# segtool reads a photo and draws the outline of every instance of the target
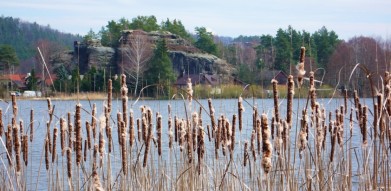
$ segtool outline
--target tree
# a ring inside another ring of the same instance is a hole
[[[168,50],[164,39],[162,39],[158,41],[156,49],[154,50],[154,54],[150,62],[149,63],[149,67],[147,71],[146,70],[146,75],[148,82],[148,84],[158,84],[158,87],[168,87],[175,79],[175,74],[173,70],[172,64],[168,54]]]
[[[194,40],[191,36],[186,30],[181,21],[179,19],[178,22],[175,18],[172,22],[168,19],[164,22],[162,22],[161,27],[162,30],[171,32],[172,33],[180,36],[181,37],[190,41],[192,41]]]
[[[122,49],[128,59],[124,62],[124,71],[129,74],[131,78],[134,82],[134,95],[136,96],[138,92],[139,80],[146,68],[147,63],[152,56],[152,46],[147,37],[143,32],[134,31],[130,36],[127,42],[128,42]]]
[[[195,28],[197,36],[197,41],[195,42],[195,46],[200,49],[210,54],[212,54],[216,55],[217,53],[217,47],[213,40],[213,35],[212,33],[207,31],[205,27],[197,27]]]
[[[337,34],[333,31],[328,31],[326,27],[322,27],[321,29],[315,32],[312,36],[316,45],[317,49],[317,59],[319,66],[319,67],[323,67],[326,68],[327,63],[328,65],[329,58],[332,54],[340,41],[338,38]]]
[[[130,28],[133,29],[139,29],[143,30],[147,32],[154,31],[156,31],[160,29],[158,23],[157,25],[157,20],[155,16],[151,15],[153,16],[138,16],[135,18],[133,18],[131,23],[130,24]]]
[[[8,45],[0,45],[0,70],[2,70],[3,71],[8,69],[12,66],[18,66],[19,64],[19,60],[16,54],[15,50],[12,46]]]

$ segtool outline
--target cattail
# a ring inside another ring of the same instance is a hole
[[[304,67],[305,61],[305,47],[301,47],[300,60],[299,64],[296,66],[297,72],[297,73],[298,82],[301,86],[303,82],[303,78],[306,72],[304,68],[306,67]]]
[[[93,186],[95,191],[104,191],[103,187],[102,186],[98,175],[96,171],[94,170],[92,174],[93,180]]]
[[[243,118],[242,116],[244,111],[244,108],[242,102],[243,100],[241,96],[240,96],[238,100],[238,113],[239,127],[239,131],[242,131],[243,125],[242,127],[243,123],[242,117]]]
[[[259,156],[261,152],[261,145],[262,137],[261,124],[261,120],[258,118],[257,117],[256,124],[257,127],[256,130],[257,145],[257,149]]]
[[[232,129],[231,144],[231,151],[234,151],[235,143],[235,138],[236,134],[235,136],[236,126],[236,114],[234,114],[232,120]]]
[[[148,128],[147,139],[146,137],[145,146],[146,144],[144,156],[143,167],[146,167],[147,164],[148,154],[150,148],[150,144],[152,137],[152,126],[151,124]],[[149,108],[148,110],[148,119],[150,119],[150,124],[152,123],[152,119],[151,121],[152,116],[152,112]]]
[[[129,115],[129,143],[130,149],[131,149],[134,143],[135,137],[134,126],[134,122],[133,111],[131,111]]]
[[[188,78],[187,81],[186,94],[187,92],[187,100],[189,101],[190,107],[191,105],[193,95],[193,91],[192,86],[191,78]]]
[[[52,148],[51,136],[50,129],[50,124],[48,121],[46,124],[47,130],[47,134],[48,144],[49,148]],[[51,152],[51,149],[49,149],[49,152]]]
[[[103,130],[105,127],[105,118],[103,115],[100,119],[100,123],[99,138],[99,152],[102,157],[104,153],[104,147],[105,149],[104,143]]]
[[[128,123],[127,114],[127,108],[128,98],[127,93],[128,95],[128,89],[126,85],[126,76],[127,75],[123,74],[121,76],[121,92],[122,106],[123,120],[125,124],[125,128],[126,127]]]
[[[14,126],[13,129],[13,141],[15,142],[13,142],[15,154],[16,166],[16,171],[19,172],[20,172],[21,168],[20,159],[21,147],[20,138],[18,134],[19,128],[18,130],[18,126]]]
[[[8,124],[7,127],[7,132],[5,132],[6,138],[6,142],[7,154],[7,158],[9,162],[9,165],[12,166],[12,161],[11,157],[13,152],[12,145],[13,147],[12,140],[12,131],[13,133],[12,129],[11,124]]]
[[[253,130],[255,130],[256,132],[257,125],[256,121],[258,116],[258,111],[256,106],[253,106]]]
[[[76,153],[76,161],[77,165],[81,165],[80,164],[82,160],[82,140],[81,123],[81,105],[80,103],[76,105],[75,120],[75,126],[76,144],[76,149],[75,147]]]
[[[190,164],[192,163],[193,155],[193,138],[191,129],[192,131],[192,126],[188,124],[187,127],[186,137],[187,143],[187,147],[188,163]]]
[[[362,130],[363,141],[363,145],[366,146],[368,141],[367,140],[367,128],[366,130],[367,126],[367,106],[363,106],[363,115]]]
[[[122,131],[121,129],[123,128],[122,124],[123,120],[122,122],[122,116],[121,112],[118,112],[117,115],[117,122],[118,128],[117,126],[118,141],[119,145],[122,145],[122,140],[121,131]]]
[[[174,116],[174,138],[175,142],[178,142],[178,136],[179,124],[177,116]]]
[[[122,138],[123,142],[122,140],[121,150],[122,156],[121,154],[122,158],[122,171],[124,175],[127,175],[127,157],[126,146],[125,142],[126,136],[125,134],[120,135],[122,136]]]
[[[274,79],[272,79],[271,84],[272,82],[273,90],[273,95],[274,107],[274,111],[275,121],[279,122],[279,115],[278,102],[278,98],[277,85],[278,81]]]
[[[142,119],[142,127],[143,141],[145,142],[147,141],[148,133],[148,129],[146,116],[143,116]]]
[[[178,130],[179,142],[180,150],[182,153],[184,143],[185,143],[186,136],[186,132],[185,127],[186,121],[182,119],[183,120],[181,120],[178,122],[179,126]]]
[[[195,151],[197,147],[197,129],[199,125],[198,123],[199,121],[198,117],[198,113],[196,112],[195,111],[192,115],[192,121],[193,119],[192,124],[193,124],[192,129],[193,133],[192,131],[192,137],[193,151]]]
[[[84,162],[88,161],[87,160],[87,156],[88,146],[88,142],[86,139],[84,142]]]
[[[15,93],[12,93],[11,96],[12,103],[13,113],[13,117],[16,118],[18,112],[18,108],[16,102],[16,97]]]
[[[113,144],[112,139],[112,128],[110,127],[109,126],[107,132],[108,130],[108,152],[111,153],[112,149],[112,142]]]
[[[221,131],[221,122],[222,124],[220,117],[218,120],[218,125],[215,132],[215,156],[217,160],[218,158],[218,152],[220,143],[221,135],[220,137]]]
[[[330,162],[333,162],[333,158],[335,149],[336,139],[336,135],[338,131],[338,126],[335,126],[333,131],[334,132],[330,133],[331,139],[331,145],[330,158]]]
[[[51,151],[52,155],[52,163],[54,163],[56,158],[56,142],[58,134],[58,129],[55,127],[53,130],[53,142],[52,153]]]
[[[205,150],[204,137],[204,128],[201,126],[199,126],[198,131],[197,137],[198,141],[197,140],[198,144],[197,150],[198,158],[198,162],[199,162],[198,166],[198,170],[199,174],[201,173],[201,169],[202,161],[204,157]]]
[[[138,139],[139,143],[141,140],[142,134],[141,123],[140,119],[139,117],[136,121],[137,125]]]
[[[244,153],[243,162],[243,166],[246,167],[248,158],[249,158],[248,149],[248,141],[245,141],[244,146]]]
[[[267,116],[266,114],[262,114],[261,118],[262,136],[262,153],[263,151],[262,157],[262,161],[261,163],[264,170],[267,175],[270,171],[272,167],[271,157],[272,153],[272,146],[270,140],[270,131],[268,128],[267,120]]]
[[[23,159],[26,167],[28,163],[28,135],[23,135],[22,140],[22,147]]]
[[[159,114],[157,118],[157,133],[158,149],[158,155],[161,156],[162,152],[162,116]]]
[[[71,156],[72,158],[71,151],[72,151],[71,148],[67,148],[66,150],[67,164],[67,174],[69,179],[72,178],[72,160]]]
[[[287,114],[286,121],[290,126],[292,123],[292,115],[293,107],[292,102],[293,104],[294,88],[294,82],[293,77],[294,76],[290,75],[288,77],[288,89],[287,106]]]
[[[316,103],[316,91],[314,81],[314,72],[311,71],[310,74],[310,98],[311,104],[311,108],[314,112],[316,105],[315,107]]]
[[[99,150],[99,145],[97,144],[94,145],[93,156],[93,169],[94,171],[97,167],[96,163],[97,159],[97,154]]]
[[[216,126],[214,113],[214,109],[212,105],[212,100],[210,97],[208,100],[208,104],[210,112],[211,124],[213,130],[212,131],[212,137],[214,137],[214,134],[216,130]]]
[[[49,170],[49,148],[50,150],[49,146],[49,142],[47,137],[45,140],[45,162],[46,170]]]
[[[86,135],[87,145],[86,145],[88,149],[91,149],[91,138],[90,134],[91,128],[90,124],[87,120],[85,125],[86,131]]]
[[[97,127],[96,120],[96,105],[94,102],[92,112],[91,124],[92,130],[93,140],[95,140],[96,136],[96,125]]]
[[[111,112],[112,104],[112,89],[113,89],[112,85],[112,81],[110,78],[108,81],[107,93],[108,91],[107,106],[107,112],[109,113]]]
[[[21,135],[25,134],[24,133],[24,129],[23,122],[21,119],[19,122],[19,130]]]
[[[168,128],[169,142],[169,146],[170,150],[172,148],[173,140],[173,134],[174,134],[172,130],[172,120],[171,116],[169,116],[168,123]]]
[[[254,161],[256,161],[256,151],[255,147],[256,131],[254,130],[252,130],[251,136],[251,140],[250,149],[252,153]]]
[[[4,128],[3,120],[2,115],[3,117],[2,113],[2,109],[0,107],[0,137],[2,137],[3,136]]]
[[[68,146],[71,150],[73,148],[72,143],[72,136],[73,128],[71,120],[71,116],[70,112],[67,113],[68,125],[67,123],[68,127]]]
[[[308,125],[306,120],[306,113],[304,109],[303,112],[302,119],[300,120],[301,124],[300,132],[299,133],[299,146],[300,158],[302,154],[302,153],[306,148],[306,146],[308,139],[307,140],[308,135],[307,133],[308,129]]]

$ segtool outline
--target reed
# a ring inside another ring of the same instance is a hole
[[[389,157],[391,135],[390,131],[391,91],[388,87],[390,76],[386,73],[384,88],[379,88],[371,106],[369,99],[360,98],[357,90],[350,99],[344,90],[341,99],[334,98],[325,100],[317,98],[319,92],[315,87],[315,74],[311,71],[308,76],[309,84],[304,83],[300,85],[300,90],[309,95],[302,106],[302,101],[294,99],[295,84],[292,79],[298,76],[288,76],[287,96],[280,96],[281,87],[273,88],[273,106],[268,107],[267,101],[254,99],[253,104],[240,97],[232,102],[234,106],[225,104],[225,100],[215,100],[214,107],[210,98],[205,105],[194,96],[176,100],[169,100],[168,113],[164,112],[165,108],[160,101],[154,111],[147,104],[137,108],[123,99],[127,94],[123,88],[117,102],[104,103],[102,112],[98,110],[95,104],[89,109],[77,104],[73,114],[67,111],[54,112],[55,105],[48,98],[48,114],[35,119],[33,110],[14,100],[8,104],[10,109],[0,109],[0,126],[5,139],[2,152],[8,160],[0,170],[0,190],[32,190],[31,185],[37,185],[37,190],[45,186],[50,190],[246,190],[390,190],[390,162]],[[244,104],[252,108],[252,112],[244,113]],[[125,77],[121,77],[121,88],[126,87]],[[22,123],[27,117],[31,117],[29,125]],[[57,154],[60,149],[56,147],[59,140],[61,144],[61,155]],[[113,128],[118,130],[118,136],[112,133]],[[43,176],[37,164],[42,165]],[[81,126],[81,122],[85,122],[85,131]],[[35,146],[42,144],[41,151]],[[44,124],[43,128],[38,128],[40,124]],[[292,108],[297,103],[297,110]],[[236,133],[238,125],[240,133]],[[290,131],[297,128],[297,132]],[[28,143],[30,130],[30,144]]]

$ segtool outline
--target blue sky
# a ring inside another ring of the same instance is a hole
[[[117,21],[123,17],[130,20],[139,15],[147,16],[152,15],[156,16],[158,23],[168,18],[181,20],[188,31],[193,32],[195,27],[205,27],[217,35],[236,37],[240,35],[255,35],[270,34],[274,36],[279,28],[285,29],[290,25],[297,30],[305,30],[311,33],[325,26],[330,30],[334,30],[340,38],[346,40],[352,37],[360,35],[387,38],[391,37],[391,0],[385,0],[275,0],[271,1],[261,0],[146,0],[60,0],[2,0],[0,4],[0,15],[16,17],[43,25],[48,25],[60,31],[84,35],[91,29],[97,32],[111,20]]]

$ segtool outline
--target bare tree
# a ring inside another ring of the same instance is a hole
[[[134,94],[136,96],[139,84],[139,80],[142,76],[145,70],[146,70],[146,66],[148,61],[152,56],[152,45],[149,38],[145,32],[136,30],[129,34],[127,37],[126,43],[123,48],[124,53],[126,56],[126,61],[123,66],[124,70],[134,81]]]

